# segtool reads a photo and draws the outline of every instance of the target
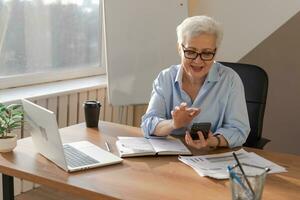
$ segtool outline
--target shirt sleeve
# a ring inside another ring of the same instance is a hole
[[[153,88],[150,101],[149,102],[148,108],[145,114],[142,118],[141,128],[142,128],[145,137],[149,137],[154,135],[154,132],[156,127],[158,123],[166,119],[166,113],[167,111],[166,102],[163,91],[166,93],[167,91],[163,89],[163,83],[167,81],[162,77],[161,73],[153,83]]]
[[[249,134],[250,130],[247,108],[246,103],[244,89],[243,84],[239,76],[235,72],[235,76],[233,78],[231,90],[228,96],[227,106],[226,104],[224,119],[221,127],[215,131],[222,135],[226,138],[228,143],[231,148],[239,146],[242,146],[245,142]]]

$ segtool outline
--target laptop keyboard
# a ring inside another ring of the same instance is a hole
[[[64,146],[64,150],[66,158],[67,163],[69,166],[73,168],[78,167],[94,164],[98,163],[100,162],[92,158],[84,153],[69,145],[65,144]]]

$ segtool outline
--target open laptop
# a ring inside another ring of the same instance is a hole
[[[32,127],[31,134],[33,142],[38,151],[44,156],[66,171],[70,172],[75,171],[118,163],[122,162],[122,159],[115,155],[102,149],[95,145],[87,141],[83,141],[70,143],[62,144],[61,138],[59,132],[55,114],[51,111],[44,108],[25,99],[22,99],[22,102],[25,113],[25,121],[30,123],[31,127]]]

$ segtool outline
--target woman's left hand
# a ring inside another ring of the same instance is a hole
[[[209,138],[205,139],[203,133],[200,131],[197,132],[198,136],[199,134],[199,139],[197,140],[193,140],[189,132],[187,131],[186,130],[185,140],[188,145],[193,147],[197,149],[199,149],[210,146],[210,145],[212,142],[214,136],[213,135],[211,131],[209,132],[208,137]]]

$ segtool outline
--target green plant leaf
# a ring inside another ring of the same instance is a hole
[[[5,127],[0,127],[0,135],[4,133],[6,129]]]
[[[12,110],[14,110],[22,108],[22,105],[20,104],[11,104],[7,106],[7,109]]]
[[[10,120],[8,124],[9,126],[15,123],[18,123],[18,121],[12,120]]]
[[[4,137],[6,136],[8,132],[12,131],[12,130],[20,128],[22,126],[22,122],[24,122],[23,117],[24,112],[22,108],[22,105],[18,104],[11,104],[7,106],[1,103],[0,104],[0,137]]]
[[[1,114],[7,109],[5,107],[0,107],[0,114]]]
[[[9,118],[6,116],[2,116],[0,115],[1,120],[5,123],[8,123]]]
[[[0,115],[2,115],[6,113],[7,109],[6,107],[2,107],[0,110]]]
[[[0,138],[3,137],[5,137],[7,131],[7,127],[3,126],[5,127],[0,127]]]
[[[13,115],[18,115],[22,116],[24,112],[21,110],[12,110],[11,112],[15,114]]]
[[[1,109],[6,108],[6,106],[4,104],[0,103],[0,110],[3,110]]]
[[[11,127],[19,127],[23,124],[19,123],[14,123],[9,126]]]
[[[11,118],[11,120],[22,120],[23,116],[21,115],[22,116],[18,115],[13,115]]]

